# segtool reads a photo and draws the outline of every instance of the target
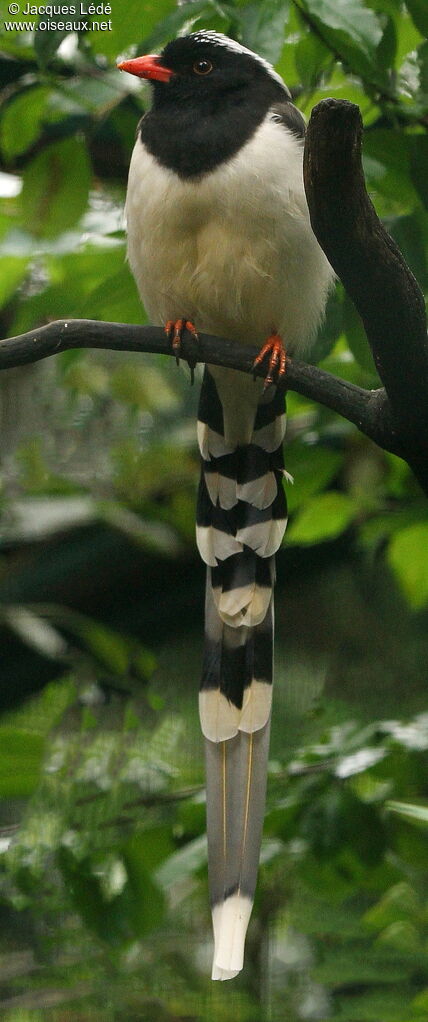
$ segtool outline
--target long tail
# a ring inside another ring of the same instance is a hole
[[[277,393],[270,401],[255,405],[252,440],[241,445],[231,443],[224,428],[223,410],[214,380],[206,368],[201,393],[198,428],[202,467],[197,509],[197,536],[200,552],[207,565],[204,662],[200,694],[200,717],[206,748],[208,861],[215,948],[212,979],[231,979],[242,969],[245,938],[255,892],[264,815],[272,692],[274,555],[282,540],[286,522],[286,504],[282,481],[283,474],[282,443],[285,430],[284,398]],[[239,416],[239,374],[234,374],[236,381],[236,407]]]

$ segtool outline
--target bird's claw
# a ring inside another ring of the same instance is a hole
[[[273,333],[266,341],[253,363],[254,379],[256,379],[256,369],[264,360],[269,354],[268,369],[264,382],[263,393],[274,383],[278,383],[284,378],[286,371],[286,351],[281,337],[277,334]]]
[[[172,346],[173,351],[175,355],[177,366],[181,355],[181,349],[184,333],[187,331],[197,344],[199,343],[199,336],[193,323],[185,318],[181,318],[177,320],[168,320],[165,325],[165,332]],[[189,366],[191,378],[191,385],[194,381],[194,371],[197,361],[196,357],[188,357],[187,360]]]

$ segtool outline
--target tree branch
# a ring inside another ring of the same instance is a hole
[[[173,355],[172,348],[162,328],[73,319],[54,322],[18,336],[0,341],[0,370],[35,362],[66,350],[77,348],[92,348]],[[384,390],[368,391],[333,376],[320,368],[287,358],[286,388],[319,402],[345,417],[383,448],[397,453],[395,436],[391,426],[387,399]],[[206,334],[200,334],[197,349],[192,338],[184,337],[182,355],[192,361],[206,362],[246,372],[252,372],[253,361],[258,351],[257,347],[239,345],[229,340]],[[257,375],[264,376],[264,369],[258,366]]]
[[[411,466],[424,490],[428,495],[428,348],[424,299],[416,281],[396,246],[379,221],[365,189],[361,160],[362,123],[358,107],[348,102],[328,99],[315,106],[308,128],[304,162],[305,184],[313,229],[328,258],[360,312],[384,388],[367,392],[316,367],[288,359],[285,387],[323,404],[346,418],[384,449],[399,455]],[[83,320],[62,320],[0,342],[0,369],[31,363],[72,348],[95,348],[173,354],[162,328]],[[251,373],[257,349],[202,333],[197,349],[189,336],[183,342],[183,355],[193,364],[196,360]]]
[[[326,99],[314,107],[308,128],[304,164],[305,186],[314,233],[361,315],[377,368],[389,400],[392,429],[396,436],[396,451],[411,465],[423,487],[428,493],[428,343],[424,296],[398,248],[379,220],[366,191],[361,161],[362,123],[359,108],[350,102]]]

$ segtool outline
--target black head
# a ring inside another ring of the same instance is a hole
[[[162,100],[168,94],[169,100],[185,101],[191,98],[202,105],[210,100],[226,103],[229,96],[233,100],[240,93],[245,94],[247,101],[249,93],[256,95],[265,94],[272,102],[289,97],[287,88],[271,66],[256,54],[223,35],[213,32],[201,31],[175,40],[167,44],[161,55],[161,63],[171,69],[173,73],[166,89],[154,82],[156,100]]]
[[[291,97],[287,88],[271,65],[256,54],[223,35],[209,31],[200,31],[174,40],[168,43],[159,56],[153,55],[123,62],[119,68],[151,81],[154,93],[154,105],[173,104],[190,101],[204,106],[207,101],[227,102],[227,95],[235,97],[239,93],[245,94],[248,100],[248,92],[268,97],[271,102],[280,101]]]
[[[289,103],[290,93],[280,77],[263,58],[223,35],[209,31],[200,31],[170,41],[160,54],[136,58],[119,65],[121,69],[149,80],[153,88],[153,103],[151,111],[143,119],[140,130],[142,141],[159,162],[175,171],[182,177],[193,177],[211,170],[235,154],[254,133],[270,109],[276,105]]]

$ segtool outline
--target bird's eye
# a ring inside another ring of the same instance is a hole
[[[213,65],[210,61],[205,59],[202,59],[195,62],[193,66],[193,70],[196,74],[201,75],[206,75],[210,73],[213,69]]]

